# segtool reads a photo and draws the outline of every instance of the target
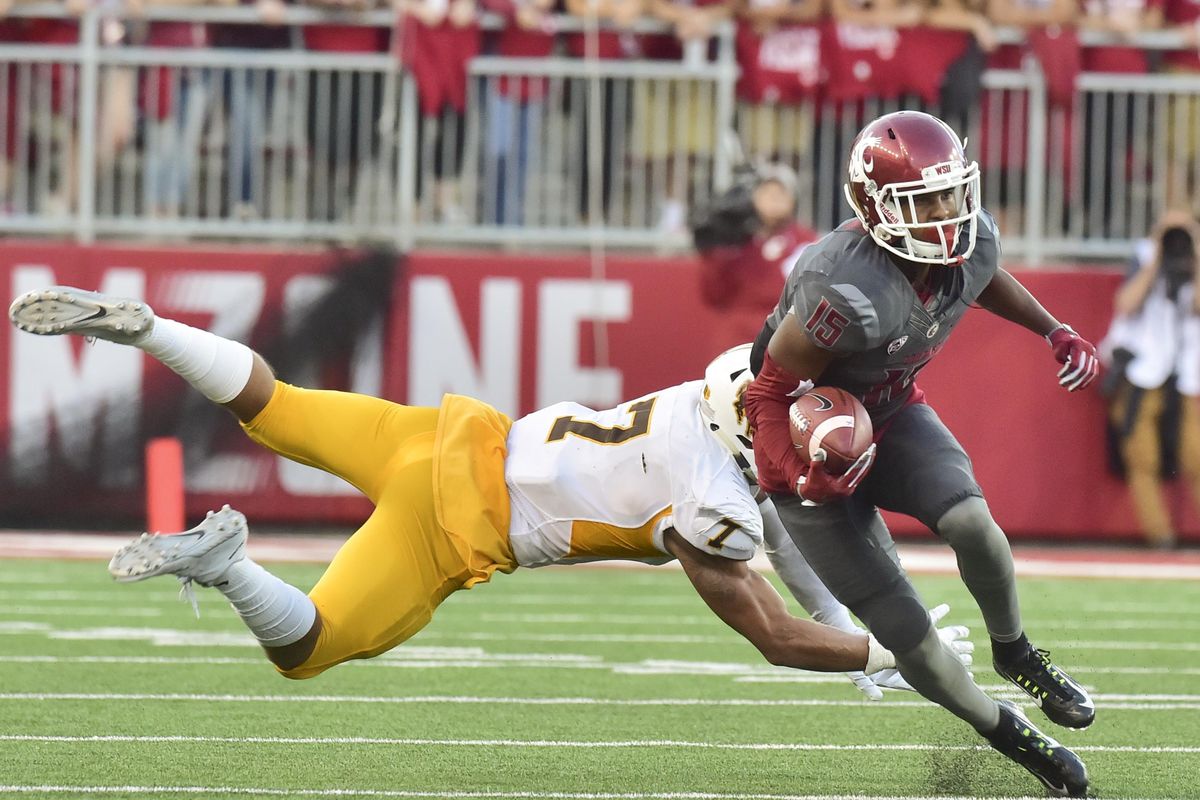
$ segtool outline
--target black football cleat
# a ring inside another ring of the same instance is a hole
[[[985,736],[992,747],[1029,771],[1056,797],[1087,798],[1088,780],[1086,766],[1073,752],[1039,731],[1015,704],[1008,701],[1000,701],[1000,722],[996,730]]]
[[[1024,654],[1017,659],[1003,664],[994,660],[994,668],[998,674],[1026,692],[1052,722],[1068,728],[1081,729],[1091,725],[1095,716],[1094,703],[1086,691],[1064,671],[1051,662],[1048,651],[1034,648],[1031,644]]]

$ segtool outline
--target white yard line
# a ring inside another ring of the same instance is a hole
[[[765,683],[847,685],[847,679],[840,673],[825,673],[794,670],[776,672],[778,668],[757,664],[668,661],[649,660],[636,663],[607,662],[595,656],[523,654],[461,654],[428,652],[417,650],[400,657],[395,652],[373,659],[346,662],[348,668],[421,669],[553,669],[609,671],[621,675],[684,675],[706,677],[730,678],[736,683]],[[0,655],[0,664],[106,665],[207,666],[228,666],[266,668],[269,663],[262,657],[100,655],[96,654],[74,656],[41,654]],[[1106,673],[1145,675],[1173,675],[1200,674],[1200,668],[1185,669],[1157,668],[1077,668],[1081,674]],[[1010,683],[979,684],[986,691],[1022,695]],[[1188,697],[1200,701],[1199,695]]]
[[[605,670],[624,675],[685,675],[730,678],[739,683],[847,684],[847,680],[841,673],[823,673],[782,669],[754,663],[650,660],[633,663],[607,662],[597,656],[566,654],[487,653],[468,647],[457,653],[455,648],[402,648],[373,659],[347,662],[345,666],[351,668],[418,669],[483,668],[508,669],[515,667],[534,669]],[[0,655],[0,664],[127,665],[190,666],[197,665],[267,667],[269,663],[262,657],[121,655],[80,655],[22,654],[18,655]],[[1168,667],[1131,667],[1074,665],[1073,669],[1082,675],[1103,674],[1182,677],[1200,675],[1200,668]],[[1018,692],[1010,684],[980,684],[985,691]],[[1152,695],[1094,695],[1111,699],[1145,700]],[[1175,700],[1200,700],[1200,695],[1171,695]]]
[[[1129,560],[1120,560],[1122,551],[1094,549],[1022,547],[1018,545],[1013,549],[1018,576],[1129,578],[1177,580],[1200,580],[1200,563],[1188,558],[1147,560],[1144,553],[1131,552]],[[118,548],[133,537],[128,534],[0,531],[0,559],[17,558],[107,559]],[[346,538],[342,536],[297,536],[259,535],[251,538],[247,549],[251,557],[261,561],[327,563]],[[906,570],[914,573],[957,574],[957,564],[951,548],[932,545],[901,544],[898,549]],[[600,562],[584,568],[663,569],[629,562]],[[765,557],[760,552],[751,563],[756,569],[770,570]],[[1117,558],[1096,558],[1098,553],[1117,553]],[[680,569],[674,561],[667,568]],[[567,569],[576,570],[582,567],[572,566]]]
[[[69,616],[132,617],[139,618],[164,616],[164,610],[160,608],[151,608],[127,605],[118,607],[72,606],[21,605],[0,607],[0,615],[7,616]]]
[[[186,786],[128,786],[38,785],[0,784],[0,793],[91,795],[122,794],[150,794],[218,796],[347,797],[412,798],[449,798],[453,800],[983,800],[1045,800],[1044,796],[1007,796],[1002,797],[901,795],[806,795],[754,793],[666,792],[600,792],[534,791],[496,792],[489,791],[328,789]],[[1154,798],[1128,798],[1125,800],[1161,800]]]
[[[667,644],[728,644],[744,641],[734,632],[724,635],[666,634],[594,634],[491,632],[444,632],[434,629],[421,632],[422,641],[512,641],[558,643],[607,643],[630,644],[652,643]],[[1200,652],[1200,642],[1170,642],[1127,640],[1123,641],[1072,641],[1068,643],[1072,650],[1092,649],[1097,650],[1155,650]]]
[[[889,700],[874,704],[864,699],[846,700],[803,699],[691,698],[509,697],[493,697],[438,695],[394,696],[326,695],[258,695],[236,694],[158,693],[0,692],[0,701],[171,702],[245,703],[390,704],[488,704],[516,706],[610,706],[633,707],[847,707],[885,710],[903,708],[932,708],[926,700]],[[1200,698],[1192,701],[1156,700],[1115,700],[1103,702],[1105,711],[1126,710],[1200,710]],[[1137,694],[1120,697],[1138,698]],[[1170,695],[1146,697],[1176,697]]]
[[[660,614],[602,614],[521,613],[487,612],[474,617],[481,621],[495,623],[551,625],[655,626],[659,628],[681,626],[715,626],[715,617],[711,615],[673,615],[667,620]],[[1157,630],[1161,631],[1200,630],[1200,621],[1192,614],[1177,620],[1109,619],[1083,621],[1067,618],[1047,619],[1043,620],[1023,618],[1026,629],[1031,630],[1066,628],[1072,630]],[[954,610],[949,617],[951,621],[973,627],[982,627],[983,621],[979,616],[961,615]],[[556,601],[548,596],[545,601],[546,605],[553,605]],[[1182,610],[1178,613],[1183,617],[1187,613]],[[597,598],[597,604],[603,604],[603,600]]]
[[[21,734],[0,734],[0,741],[60,743],[192,743],[291,745],[364,745],[514,748],[614,749],[660,748],[754,751],[801,751],[856,752],[885,751],[988,751],[988,745],[958,745],[903,743],[885,744],[775,743],[729,743],[676,740],[535,740],[505,739],[446,739],[390,737],[285,737],[263,736],[230,737],[222,736],[146,735],[91,735],[77,736]],[[1175,754],[1200,754],[1200,746],[1083,746],[1073,747],[1078,752],[1102,753]]]

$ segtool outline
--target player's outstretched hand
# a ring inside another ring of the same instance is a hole
[[[1058,374],[1060,385],[1072,392],[1085,388],[1093,382],[1099,374],[1100,367],[1095,345],[1080,336],[1068,325],[1061,324],[1045,336],[1052,349],[1055,359],[1063,365]]]
[[[937,627],[939,622],[948,614],[950,609],[949,605],[943,603],[930,610],[929,614],[932,622],[937,629],[939,637],[942,641],[967,668],[971,667],[973,663],[974,644],[967,638],[970,632],[966,626],[958,625],[949,625],[942,627]]]
[[[876,446],[873,442],[854,463],[842,475],[836,475],[827,471],[824,465],[826,456],[823,450],[819,450],[810,463],[807,473],[800,478],[795,491],[803,500],[805,505],[814,506],[851,496],[871,468],[875,457]]]
[[[870,676],[861,671],[851,672],[847,672],[846,674],[854,684],[856,688],[860,691],[871,701],[880,701],[883,697],[883,691],[876,683],[875,676],[890,672],[897,672],[893,669],[883,670]]]

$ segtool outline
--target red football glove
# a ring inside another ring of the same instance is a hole
[[[872,466],[876,451],[876,446],[873,442],[862,455],[842,475],[835,475],[827,471],[824,466],[826,456],[823,450],[819,450],[813,459],[806,473],[800,477],[796,485],[796,492],[804,501],[804,505],[813,506],[848,497],[854,492]]]
[[[1100,368],[1095,346],[1081,337],[1069,325],[1061,324],[1045,336],[1057,361],[1064,365],[1058,374],[1060,385],[1073,392],[1088,386],[1097,378]]]

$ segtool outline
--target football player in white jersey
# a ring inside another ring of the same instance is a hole
[[[814,670],[873,673],[894,667],[894,658],[873,637],[793,617],[770,583],[746,564],[763,538],[763,524],[746,477],[701,415],[703,382],[685,383],[601,412],[564,402],[514,421],[479,400],[447,394],[439,408],[410,407],[358,394],[303,389],[278,381],[262,357],[237,342],[153,314],[147,304],[67,287],[54,287],[21,295],[10,307],[10,319],[21,330],[40,335],[76,334],[138,347],[175,371],[208,398],[233,412],[250,438],[281,455],[340,476],[362,491],[376,508],[340,550],[308,595],[276,577],[245,556],[246,518],[226,507],[182,535],[145,535],[118,551],[108,567],[115,580],[134,581],[169,573],[225,594],[282,675],[306,679],[348,659],[373,657],[401,643],[426,626],[439,603],[453,592],[523,566],[602,559],[678,560],[697,591],[719,617],[749,640],[773,664]],[[945,640],[967,662],[970,657],[965,628],[947,627]]]

